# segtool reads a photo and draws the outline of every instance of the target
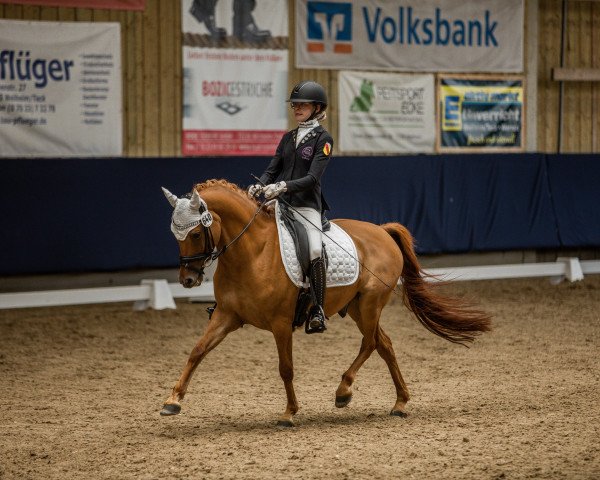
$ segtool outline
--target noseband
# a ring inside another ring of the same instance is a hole
[[[210,227],[203,226],[204,236],[205,241],[204,244],[206,248],[204,252],[198,254],[187,256],[179,256],[179,265],[200,275],[204,275],[204,269],[212,263],[225,249],[215,252],[214,239]],[[202,262],[200,268],[198,268],[189,264],[198,261]],[[200,209],[201,213],[206,209],[202,204]]]
[[[235,242],[243,235],[253,222],[267,200],[263,200],[259,206],[251,219],[237,236],[232,241],[225,245],[220,250],[215,251],[216,247],[210,226],[203,226],[205,243],[206,248],[204,252],[198,254],[187,256],[179,256],[179,265],[200,275],[204,275],[204,269],[209,266]],[[208,209],[202,203],[199,210],[201,215]],[[189,264],[198,261],[202,262],[200,268],[198,268]]]

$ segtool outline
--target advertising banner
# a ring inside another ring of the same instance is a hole
[[[0,20],[0,157],[37,156],[46,157],[69,156],[118,156],[122,154],[122,115],[120,41],[120,23],[71,23],[10,21]]]
[[[434,76],[430,74],[415,75],[382,73],[343,72],[339,72],[338,88],[339,94],[339,119],[340,148],[342,152],[397,153],[408,153],[433,152],[435,144],[435,89]]]
[[[287,126],[287,111],[288,45],[287,3],[276,0],[222,0],[218,2],[205,2],[198,0],[182,0],[183,52],[183,79],[184,83],[182,153],[188,156],[237,155],[273,155]]]
[[[128,10],[144,10],[146,4],[146,0],[2,0],[0,3],[30,5],[56,7],[69,7],[76,8]]]
[[[429,72],[523,72],[523,33],[524,25],[523,0],[480,0],[476,2],[465,2],[461,0],[333,0],[329,1],[311,0],[296,0],[296,67],[301,68],[385,70]]]
[[[460,149],[467,151],[482,150],[522,150],[524,146],[524,82],[522,78],[507,78],[497,79],[440,77],[439,82],[440,125],[439,146],[440,151],[450,151]]]

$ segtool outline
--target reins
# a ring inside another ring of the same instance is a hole
[[[204,269],[209,266],[243,235],[248,229],[254,221],[257,216],[266,202],[266,200],[263,200],[250,220],[235,238],[225,245],[220,250],[215,251],[214,239],[210,227],[203,226],[205,235],[205,245],[208,245],[208,249],[204,252],[199,254],[179,257],[180,265],[201,275],[204,275]],[[193,266],[189,266],[190,262],[202,261],[202,265],[199,269]]]

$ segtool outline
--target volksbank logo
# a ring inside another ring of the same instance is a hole
[[[338,3],[318,1],[308,1],[307,6],[307,38],[308,36],[307,49],[310,52],[317,52],[352,53],[352,3]]]
[[[352,53],[353,28],[357,28],[357,33],[368,42],[372,44],[381,43],[419,46],[434,45],[462,47],[499,47],[497,35],[498,21],[493,18],[492,12],[487,10],[468,18],[454,18],[440,7],[428,12],[409,6],[400,6],[395,10],[369,7],[365,6],[357,7],[356,25],[353,25],[353,6],[351,2],[339,3],[308,0],[307,5],[307,50],[312,53],[319,52]]]

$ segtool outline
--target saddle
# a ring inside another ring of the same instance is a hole
[[[310,265],[310,259],[308,234],[304,225],[295,217],[290,209],[284,204],[279,204],[279,212],[280,218],[292,239],[295,251],[303,277],[303,283],[308,278]],[[322,232],[330,231],[331,224],[323,214],[322,216]],[[323,256],[327,266],[327,254],[324,243],[322,247]]]
[[[308,311],[312,305],[308,279],[310,260],[308,245],[308,235],[304,227],[294,216],[286,205],[276,202],[275,204],[276,220],[280,243],[280,250],[284,266],[290,280],[298,287],[299,291],[293,323],[294,327],[302,326],[307,319]],[[323,242],[323,256],[326,260],[327,270],[327,288],[351,285],[357,281],[359,273],[358,254],[354,243],[348,234],[337,225],[325,219]],[[345,317],[345,309],[339,314]]]

